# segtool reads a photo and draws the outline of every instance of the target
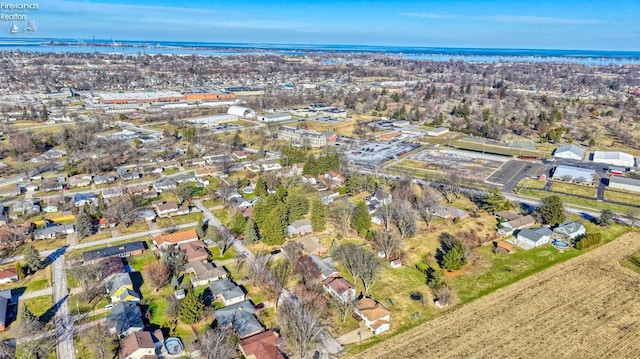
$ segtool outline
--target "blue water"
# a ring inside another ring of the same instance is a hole
[[[184,55],[195,54],[217,56],[226,56],[246,54],[274,54],[300,56],[310,53],[336,54],[372,53],[409,59],[442,61],[459,60],[470,62],[553,62],[576,63],[595,65],[607,65],[640,64],[640,51],[556,50],[538,49],[455,48],[355,45],[276,44],[260,43],[228,43],[153,41],[115,41],[115,46],[112,40],[94,40],[0,37],[0,51],[46,52],[51,53],[63,52],[86,53],[119,53],[129,55],[144,53],[149,54],[171,54]]]

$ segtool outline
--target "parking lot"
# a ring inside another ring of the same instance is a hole
[[[543,174],[549,175],[549,168],[539,163],[516,160],[510,160],[502,165],[499,169],[486,179],[487,182],[503,186],[503,191],[509,191],[513,189],[522,178],[529,177],[537,177]]]

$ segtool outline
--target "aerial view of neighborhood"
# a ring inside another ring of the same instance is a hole
[[[640,48],[637,39],[627,51],[502,50],[471,48],[428,50],[393,47],[262,45],[262,38],[242,38],[252,44],[217,44],[127,40],[82,35],[84,40],[44,35],[58,25],[46,22],[47,1],[39,4],[3,4],[0,12],[19,11],[8,21],[0,21],[9,30],[0,41],[0,359],[151,358],[259,359],[408,358],[630,358],[640,353]],[[444,10],[436,13],[400,12],[400,21],[413,22],[493,22],[514,25],[500,16],[453,15]],[[515,16],[525,26],[597,28],[609,20],[579,15],[574,18]],[[255,22],[260,26],[280,37],[280,27]],[[75,2],[55,1],[64,11]],[[374,0],[371,16],[384,6]],[[113,5],[137,12],[133,5]]]

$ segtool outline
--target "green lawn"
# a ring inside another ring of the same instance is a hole
[[[553,182],[552,187],[551,185],[551,190],[558,191],[567,194],[582,196],[588,196],[586,197],[596,198],[597,192],[597,188],[589,186],[580,185],[560,182]]]
[[[44,289],[50,284],[51,278],[51,271],[50,267],[46,267],[27,277],[16,282],[0,285],[0,290],[8,289],[13,288],[19,288],[24,287],[26,292],[31,292]],[[12,265],[4,268],[14,268],[14,266]]]
[[[88,302],[82,298],[82,295],[78,294],[72,294],[68,299],[69,306],[70,310],[73,315],[84,314],[95,310],[99,310],[104,308],[104,306],[110,303],[109,297],[105,295],[100,297],[96,298],[90,302]]]
[[[640,253],[636,253],[624,259],[620,262],[620,265],[633,271],[639,274],[640,274]]]
[[[27,306],[31,312],[38,316],[42,315],[53,306],[53,298],[51,295],[41,296],[22,300],[23,304]],[[18,313],[18,318],[20,315]]]
[[[518,183],[517,187],[524,187],[536,189],[542,189],[546,186],[547,182],[548,181],[542,181],[534,179],[524,178]]]
[[[584,207],[591,208],[596,210],[609,209],[617,213],[625,213],[628,211],[629,207],[621,205],[613,204],[599,201],[595,199],[586,199],[573,196],[569,195],[552,193],[540,190],[528,189],[523,189],[520,194],[537,198],[544,198],[553,195],[558,195],[562,200],[566,204],[571,204]]]
[[[212,260],[221,261],[231,259],[236,257],[237,253],[234,247],[230,247],[221,257],[219,254],[220,252],[218,248],[219,247],[213,246],[209,248],[208,249],[211,254],[211,258]]]
[[[189,223],[193,222],[197,222],[201,219],[205,219],[201,212],[197,212],[184,215],[167,218],[159,218],[156,222],[159,227],[162,228],[170,227],[176,225],[180,225]]]
[[[460,140],[450,141],[450,146],[455,148],[471,150],[472,151],[482,151],[485,153],[502,155],[507,156],[531,156],[548,157],[548,152],[526,150],[522,149],[507,147],[479,143],[473,142],[469,142]]]
[[[117,227],[121,235],[123,235],[135,233],[144,232],[149,230],[149,227],[146,222],[137,222],[127,227],[122,226],[122,225]]]
[[[633,204],[640,204],[640,194],[631,192],[627,192],[618,190],[614,190],[607,188],[604,194],[605,199],[618,202]]]

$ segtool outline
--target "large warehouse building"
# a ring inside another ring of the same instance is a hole
[[[640,180],[626,177],[620,177],[614,176],[609,179],[609,187],[612,188],[636,192],[640,192]]]
[[[575,182],[592,183],[595,177],[595,171],[591,169],[587,169],[578,167],[560,165],[556,167],[553,173],[552,179],[556,180],[571,181]]]
[[[571,144],[567,144],[559,147],[554,151],[554,157],[559,158],[578,160],[582,160],[584,156],[585,151],[581,148],[575,145]]]
[[[622,167],[633,167],[635,162],[633,156],[626,153],[620,152],[594,151],[592,162],[601,163]]]

